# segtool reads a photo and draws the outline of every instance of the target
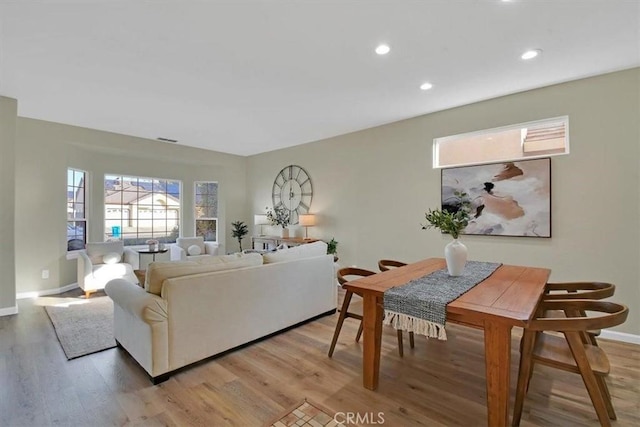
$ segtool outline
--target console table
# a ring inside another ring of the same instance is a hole
[[[258,250],[264,250],[269,249],[269,246],[277,247],[279,245],[283,243],[287,244],[289,246],[297,246],[303,244],[311,243],[319,241],[321,239],[305,239],[301,237],[290,237],[268,236],[252,236],[252,248]]]

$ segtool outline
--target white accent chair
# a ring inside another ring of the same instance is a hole
[[[203,236],[197,237],[182,237],[176,239],[176,243],[170,246],[170,259],[173,261],[178,261],[195,260],[200,258],[219,254],[218,253],[218,242],[205,242]],[[197,254],[189,254],[189,248],[194,245],[199,247],[201,253]]]
[[[90,294],[104,288],[107,282],[113,279],[119,278],[127,280],[133,283],[139,283],[133,271],[139,267],[139,254],[130,248],[125,248],[122,241],[113,241],[111,242],[103,242],[87,243],[85,250],[79,252],[77,263],[77,280],[79,287],[84,290],[86,298],[89,298]]]

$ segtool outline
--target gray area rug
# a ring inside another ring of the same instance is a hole
[[[46,311],[53,325],[59,341],[68,360],[112,348],[116,346],[113,329],[113,301],[107,296],[102,297],[94,297],[87,300],[83,299],[74,299],[70,301],[65,301],[58,304],[45,306]]]

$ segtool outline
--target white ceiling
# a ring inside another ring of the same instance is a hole
[[[18,115],[154,139],[160,136],[178,140],[181,144],[241,155],[254,154],[317,140],[502,95],[640,65],[640,0],[623,0],[367,0],[284,1],[272,0],[198,1],[110,1],[0,0],[0,95],[18,98]],[[519,56],[530,47],[544,49],[541,57],[523,62]],[[393,49],[387,56],[376,56],[374,48],[383,41]],[[435,85],[429,92],[418,89],[425,80]]]

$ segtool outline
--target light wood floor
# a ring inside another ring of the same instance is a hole
[[[481,426],[486,424],[484,366],[482,332],[454,325],[448,326],[448,342],[418,339],[412,351],[405,339],[405,358],[399,358],[394,330],[384,328],[380,388],[374,393],[361,386],[361,345],[354,342],[358,321],[347,319],[333,359],[326,356],[337,316],[330,316],[182,372],[159,386],[152,386],[143,370],[120,349],[112,349],[70,361],[66,360],[45,311],[32,300],[20,300],[19,315],[0,317],[0,426],[100,426],[104,425],[169,426],[259,426],[306,398],[336,412],[383,413],[384,426]],[[579,376],[537,366],[525,405],[522,426],[598,426],[596,416]],[[612,373],[608,379],[618,417],[617,426],[640,426],[640,346],[601,341],[612,362]],[[515,388],[518,357],[518,337],[513,334],[512,393]],[[76,290],[63,296],[79,295]]]

